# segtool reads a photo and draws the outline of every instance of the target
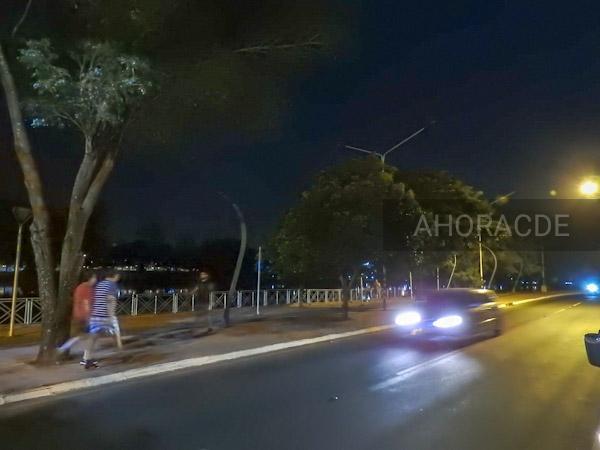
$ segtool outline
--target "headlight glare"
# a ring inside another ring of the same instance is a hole
[[[463,318],[458,315],[450,315],[448,316],[444,316],[440,318],[433,322],[433,326],[439,328],[450,328],[460,326],[463,322]]]
[[[414,311],[409,311],[402,313],[398,314],[395,319],[395,323],[400,326],[408,326],[417,324],[422,321],[421,316],[418,312]]]

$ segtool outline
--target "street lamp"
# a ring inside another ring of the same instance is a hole
[[[478,239],[479,261],[479,267],[480,283],[481,287],[484,287],[483,259],[483,247],[487,248],[492,254],[495,262],[495,267],[491,279],[492,281],[495,274],[497,264],[496,257],[492,250],[485,246],[482,242],[481,230],[478,226],[477,230],[478,232]],[[490,202],[489,205],[500,204],[505,204],[509,201],[510,197],[516,193],[516,191],[512,191],[506,194],[500,195],[494,200]]]
[[[368,150],[361,148],[348,145],[345,145],[345,148],[358,151],[376,156],[381,160],[382,164],[382,171],[385,164],[385,160],[387,155],[393,151],[411,140],[420,134],[427,129],[431,125],[436,124],[434,120],[427,125],[421,128],[382,153],[380,152]]]
[[[579,191],[583,196],[588,197],[593,197],[597,196],[600,192],[600,185],[596,177],[589,177],[581,181],[579,187]]]
[[[18,225],[18,231],[15,263],[14,268],[13,288],[12,293],[11,310],[9,330],[9,337],[13,336],[16,309],[16,305],[18,286],[18,277],[20,264],[22,233],[23,225],[31,219],[32,213],[29,208],[21,207],[14,207],[12,211]]]

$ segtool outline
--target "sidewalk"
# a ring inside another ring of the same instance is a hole
[[[109,338],[101,340],[96,356],[100,361],[100,368],[86,371],[78,363],[82,351],[81,347],[74,347],[72,359],[51,367],[37,367],[31,364],[37,351],[37,345],[7,346],[0,348],[0,405],[5,395],[76,380],[86,380],[143,368],[149,375],[154,365],[204,357],[213,357],[234,352],[240,356],[245,356],[244,351],[280,344],[277,348],[284,348],[293,342],[342,333],[352,333],[358,330],[377,331],[374,327],[387,327],[392,325],[395,316],[394,311],[410,303],[410,299],[388,300],[388,311],[381,311],[381,303],[352,303],[349,320],[343,320],[339,306],[316,304],[301,306],[270,306],[262,309],[259,318],[253,308],[231,309],[232,328],[222,328],[222,310],[213,311],[213,333],[195,327],[195,318],[188,313],[153,315],[121,318],[124,341],[124,349],[116,352]],[[501,295],[499,300],[507,305],[542,296],[539,292],[531,294]]]

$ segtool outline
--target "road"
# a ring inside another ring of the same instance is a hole
[[[502,336],[457,349],[409,346],[391,332],[348,339],[82,392],[60,398],[0,407],[0,436],[2,449],[195,449],[303,449],[479,449],[591,449],[600,425],[600,370],[587,365],[582,339],[583,333],[600,328],[600,304],[572,297],[516,307],[505,314],[506,332]]]

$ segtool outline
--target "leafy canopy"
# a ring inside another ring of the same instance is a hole
[[[418,207],[410,192],[406,191],[403,184],[394,181],[394,169],[386,166],[383,171],[379,160],[371,158],[351,161],[320,174],[312,188],[302,194],[299,204],[286,214],[272,242],[270,254],[275,268],[287,282],[328,283],[357,273],[363,263],[381,258],[383,250],[382,210],[384,199],[386,208],[394,208],[398,214],[416,214]]]
[[[61,58],[54,52],[49,39],[27,41],[26,48],[20,49],[18,60],[32,73],[34,97],[26,103],[26,107],[32,118],[31,123],[32,127],[72,125],[76,127],[87,137],[92,137],[98,132],[107,127],[115,127],[123,123],[132,107],[148,94],[153,86],[148,63],[139,57],[120,53],[115,46],[109,43],[85,42],[75,51],[68,54],[68,58]]]

